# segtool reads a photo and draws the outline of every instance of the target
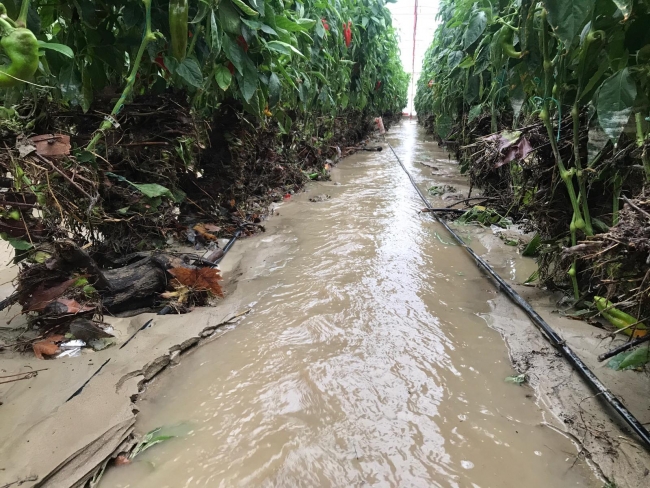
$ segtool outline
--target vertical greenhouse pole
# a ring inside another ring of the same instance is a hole
[[[418,0],[414,0],[414,18],[413,41],[412,61],[411,84],[411,93],[414,100],[415,92],[415,75],[414,77],[415,69],[415,64],[416,42],[417,25],[418,15]],[[410,114],[409,116],[412,120],[414,104],[411,101]]]

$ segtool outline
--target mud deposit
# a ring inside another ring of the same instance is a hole
[[[502,337],[487,325],[496,289],[428,214],[420,214],[421,202],[389,150],[378,153],[360,153],[343,161],[332,173],[332,182],[314,184],[311,191],[281,205],[279,215],[269,220],[266,235],[243,242],[237,252],[245,253],[254,247],[277,246],[275,257],[264,263],[243,259],[238,273],[257,267],[252,279],[239,281],[237,292],[244,291],[253,310],[237,327],[183,359],[181,363],[154,381],[140,400],[136,430],[142,434],[160,426],[176,436],[138,456],[132,464],[107,470],[100,488],[134,487],[251,486],[347,486],[541,487],[601,487],[603,483],[578,453],[577,445],[548,425],[560,423],[537,403],[533,389],[504,381],[515,372]],[[467,192],[464,179],[444,170],[453,166],[447,154],[426,143],[416,124],[406,121],[392,129],[388,139],[418,178],[438,173],[437,182]],[[499,259],[499,272],[509,279],[525,280],[535,265],[518,259]],[[488,252],[469,228],[463,231],[477,251]],[[446,194],[431,199],[440,205],[451,203]],[[322,193],[332,197],[312,203],[308,197]],[[417,164],[421,159],[434,167]]]

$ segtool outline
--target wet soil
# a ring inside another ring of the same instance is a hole
[[[132,464],[108,470],[101,487],[255,486],[499,486],[503,487],[602,486],[602,481],[579,453],[578,445],[555,429],[562,424],[537,401],[533,389],[504,381],[518,372],[511,364],[502,336],[485,323],[495,316],[495,288],[429,215],[417,212],[423,206],[390,151],[357,154],[343,161],[332,173],[332,182],[313,184],[311,191],[283,204],[268,224],[266,236],[246,240],[237,250],[245,256],[255,247],[276,246],[276,257],[265,262],[243,260],[235,273],[258,270],[254,279],[238,281],[238,290],[245,290],[253,311],[236,327],[189,356],[152,384],[137,404],[140,411],[135,428],[140,434],[160,426],[177,436],[140,455]],[[417,125],[406,121],[392,129],[388,139],[424,187],[450,184],[465,195],[468,187],[447,155],[426,141]],[[518,258],[493,255],[500,272],[510,279],[525,281],[535,264]],[[469,227],[461,231],[481,253],[488,253],[491,242]],[[431,199],[435,206],[451,203],[445,194]],[[309,202],[318,193],[332,196],[324,201]],[[418,164],[419,158],[439,168]]]

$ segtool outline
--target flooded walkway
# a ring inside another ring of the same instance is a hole
[[[333,181],[316,185],[310,192],[282,205],[256,246],[285,242],[281,257],[268,261],[257,279],[238,283],[250,297],[251,314],[234,329],[193,353],[151,386],[139,403],[138,431],[142,433],[162,425],[179,436],[139,455],[133,464],[107,471],[100,487],[154,487],[235,486],[340,487],[363,486],[426,487],[602,487],[583,460],[576,461],[576,446],[545,424],[544,412],[537,406],[532,390],[503,381],[513,373],[503,340],[484,320],[496,290],[433,218],[417,212],[422,206],[409,181],[389,150],[379,153],[360,153],[341,162],[333,172]],[[415,162],[439,160],[443,174],[447,168],[449,184],[454,183],[453,166],[433,143],[424,143],[424,134],[416,124],[406,121],[390,131],[388,139],[424,189],[431,184],[431,170]],[[309,196],[327,192],[333,198],[316,204],[308,201]]]

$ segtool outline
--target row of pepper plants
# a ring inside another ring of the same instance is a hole
[[[76,0],[70,2],[46,0],[5,0],[0,6],[0,129],[17,127],[27,134],[36,125],[28,108],[45,102],[65,116],[65,111],[101,113],[104,117],[87,146],[72,148],[76,163],[86,161],[101,171],[106,162],[105,135],[119,126],[121,110],[137,97],[171,92],[185,95],[194,116],[209,122],[224,113],[224,107],[235,107],[255,130],[279,132],[278,145],[283,135],[290,134],[289,140],[326,146],[337,120],[346,120],[346,114],[353,113],[366,117],[399,113],[406,104],[408,77],[401,66],[395,31],[385,0]],[[39,203],[46,206],[47,189],[39,190],[44,182],[30,182],[29,187],[39,194]],[[113,99],[105,110],[107,95]]]
[[[0,17],[3,51],[9,62],[0,68],[0,94],[7,108],[29,92],[46,93],[64,103],[90,110],[95,95],[107,87],[123,86],[123,95],[115,107],[114,116],[133,95],[175,87],[187,91],[196,109],[209,115],[226,99],[240,100],[248,112],[261,118],[274,116],[286,132],[291,123],[288,113],[310,114],[316,111],[333,115],[349,107],[380,114],[399,112],[406,101],[407,76],[400,65],[395,34],[385,0],[152,0],[128,1],[124,0],[57,2],[42,0],[5,0]]]
[[[426,54],[421,78],[418,82],[415,106],[420,117],[432,117],[438,137],[446,139],[454,128],[461,127],[456,136],[461,144],[470,143],[472,123],[484,114],[491,113],[491,131],[521,127],[533,123],[542,123],[552,149],[559,185],[555,191],[565,191],[570,201],[572,216],[569,230],[572,245],[579,239],[594,235],[595,227],[588,203],[589,183],[604,178],[614,194],[611,225],[617,223],[620,191],[626,179],[635,177],[633,172],[610,161],[606,172],[602,171],[601,157],[605,151],[614,152],[632,142],[640,149],[633,154],[639,159],[637,167],[643,165],[646,182],[650,177],[650,156],[647,151],[650,80],[650,1],[644,0],[442,0],[439,13],[440,25]],[[570,157],[559,149],[560,121],[570,113],[573,136]],[[575,261],[568,271],[577,298],[579,294]],[[515,122],[504,127],[505,113]],[[580,133],[587,130],[589,138],[581,138]]]

